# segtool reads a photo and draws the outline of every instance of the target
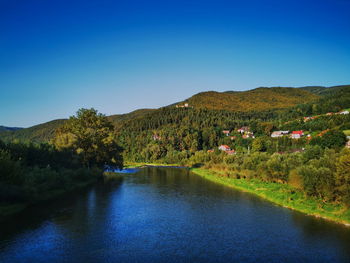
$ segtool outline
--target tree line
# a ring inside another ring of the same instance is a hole
[[[106,165],[113,165],[116,167],[123,167],[123,160],[121,154],[121,149],[117,144],[113,125],[109,121],[107,117],[99,113],[93,109],[82,109],[77,112],[76,116],[72,116],[63,126],[56,131],[56,135],[51,143],[35,144],[31,143],[9,142],[5,143],[0,140],[0,216],[1,214],[1,206],[12,204],[28,204],[52,198],[58,195],[93,182],[100,178]]]

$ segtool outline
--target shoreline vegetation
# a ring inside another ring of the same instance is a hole
[[[149,166],[164,167],[188,167],[190,171],[199,176],[215,183],[221,184],[234,189],[252,194],[271,202],[277,205],[303,213],[310,216],[321,218],[350,227],[350,210],[343,205],[339,204],[326,203],[321,200],[314,197],[308,197],[301,191],[287,184],[264,182],[258,179],[240,179],[228,177],[226,171],[204,168],[193,168],[186,166],[174,164],[148,163],[128,163],[124,168],[141,168]]]
[[[338,223],[340,223],[346,226],[350,227],[350,210],[345,208],[343,205],[338,205],[322,202],[322,200],[312,197],[307,197],[302,191],[298,190],[287,184],[264,182],[257,179],[239,179],[227,177],[223,172],[210,169],[196,168],[191,168],[191,171],[195,174],[213,182],[221,184],[235,189],[253,194],[278,205],[287,208],[301,212],[308,215],[318,217]]]

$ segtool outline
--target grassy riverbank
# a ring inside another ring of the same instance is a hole
[[[324,218],[330,220],[350,226],[350,210],[341,205],[325,203],[318,199],[306,197],[305,194],[286,184],[262,182],[262,181],[255,179],[248,180],[246,179],[237,179],[225,177],[221,172],[212,170],[196,168],[192,168],[191,171],[196,174],[211,181],[225,185],[239,190],[251,193],[284,207],[296,210],[306,214]]]

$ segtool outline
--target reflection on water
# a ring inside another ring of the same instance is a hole
[[[212,183],[192,174],[187,169],[163,168],[143,168],[136,174],[126,175],[123,181],[109,181],[67,197],[63,200],[29,209],[13,220],[0,226],[0,262],[256,262],[350,262],[350,228],[279,207],[248,194],[233,190],[224,186]]]

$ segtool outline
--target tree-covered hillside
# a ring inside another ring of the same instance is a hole
[[[113,115],[108,117],[116,127],[119,132],[123,131],[132,134],[147,130],[155,130],[164,128],[169,126],[180,127],[213,128],[218,127],[226,129],[237,127],[241,125],[247,125],[251,123],[259,123],[263,126],[268,122],[277,124],[283,121],[294,120],[306,116],[330,112],[336,112],[346,108],[350,108],[350,86],[328,87],[330,88],[318,87],[288,88],[260,88],[244,92],[207,92],[198,94],[185,101],[189,103],[190,108],[177,108],[173,105],[158,109],[145,109],[137,110],[127,114]],[[0,139],[7,141],[11,141],[16,140],[28,142],[47,142],[53,137],[55,130],[63,124],[66,120],[63,119],[59,120],[55,120],[28,128],[19,130],[7,131],[0,131]],[[315,95],[309,92],[320,94]],[[183,105],[182,103],[176,105]]]
[[[141,109],[125,114],[120,114],[108,116],[108,117],[110,120],[112,122],[116,124],[122,121],[126,121],[132,119],[138,119],[143,117],[149,113],[156,111],[156,109]]]
[[[325,87],[321,86],[309,86],[299,88],[310,92],[317,95],[325,95],[339,91],[350,87],[349,85],[342,85],[340,86]]]
[[[300,104],[317,100],[318,96],[302,89],[277,87],[275,88],[259,88],[252,90],[241,92],[216,92],[212,91],[199,93],[179,104],[189,103],[189,106],[199,109],[200,108],[218,110],[225,110],[237,112],[243,112],[256,111],[288,108]]]
[[[57,128],[62,125],[65,121],[64,119],[57,119],[59,120],[54,120],[49,122],[33,126],[28,128],[11,131],[7,130],[7,131],[0,132],[0,139],[1,139],[5,141],[11,141],[18,140],[24,142],[40,143],[49,141],[53,136]]]

